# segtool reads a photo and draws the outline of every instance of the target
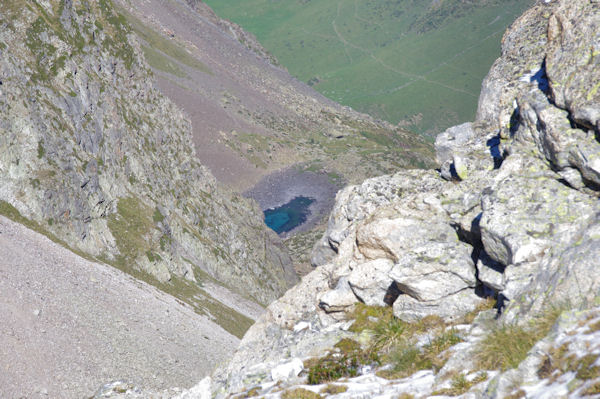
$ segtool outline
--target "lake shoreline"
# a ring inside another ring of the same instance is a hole
[[[331,180],[327,173],[302,170],[296,165],[283,170],[267,175],[252,188],[243,193],[243,195],[256,200],[263,211],[280,207],[288,203],[297,197],[307,197],[316,200],[307,208],[310,212],[306,221],[290,231],[279,234],[283,239],[296,234],[310,230],[320,222],[323,218],[328,216],[334,206],[336,193],[341,188]]]

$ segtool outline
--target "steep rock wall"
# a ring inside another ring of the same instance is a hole
[[[14,209],[72,248],[136,274],[141,271],[162,284],[172,278],[199,283],[207,274],[248,297],[265,304],[278,297],[295,279],[287,254],[279,245],[276,237],[263,226],[261,213],[256,205],[218,185],[210,173],[196,159],[188,122],[179,110],[153,87],[152,75],[142,56],[138,45],[123,18],[116,14],[110,1],[86,2],[55,1],[47,2],[11,0],[0,4],[0,111],[0,198],[4,213],[15,214]]]

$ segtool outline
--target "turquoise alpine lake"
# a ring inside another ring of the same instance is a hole
[[[316,199],[300,196],[293,198],[290,202],[278,207],[264,210],[265,224],[270,228],[279,234],[289,231],[306,222],[307,218],[310,214],[309,207]]]

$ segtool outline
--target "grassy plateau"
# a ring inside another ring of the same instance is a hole
[[[262,0],[206,0],[219,16],[232,20],[256,35],[259,40],[292,74],[333,100],[414,131],[430,136],[452,125],[474,119],[481,83],[493,62],[500,54],[501,37],[512,21],[534,2],[530,0],[446,0],[427,1],[407,0],[292,0],[283,1]]]

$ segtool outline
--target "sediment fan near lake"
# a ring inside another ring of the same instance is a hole
[[[600,182],[598,166],[600,122],[600,47],[600,3],[587,0],[540,1],[517,20],[504,36],[502,54],[484,81],[476,121],[448,129],[435,141],[440,171],[403,171],[345,188],[339,193],[326,232],[312,257],[317,268],[267,309],[265,315],[247,332],[231,361],[196,387],[189,397],[212,393],[221,398],[234,393],[269,398],[308,397],[402,397],[459,396],[463,398],[578,397],[599,395],[600,282],[597,259],[600,255],[598,189]]]

